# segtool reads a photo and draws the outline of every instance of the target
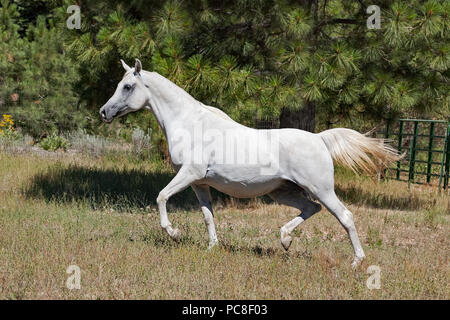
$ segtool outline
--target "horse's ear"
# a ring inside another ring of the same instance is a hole
[[[140,73],[142,69],[142,64],[140,60],[136,58],[135,68],[135,72],[136,74],[140,74]]]
[[[131,70],[131,69],[121,58],[120,60],[121,62],[123,67],[127,72]]]

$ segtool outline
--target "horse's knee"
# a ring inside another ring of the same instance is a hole
[[[343,212],[340,220],[342,224],[346,229],[351,231],[351,230],[355,229],[353,217],[353,214],[347,209],[343,211]]]
[[[162,192],[160,192],[158,196],[156,201],[157,201],[158,204],[162,204],[167,202],[167,196]]]
[[[350,222],[353,222],[353,216],[352,212],[351,212],[348,210],[344,210],[344,220],[345,218],[348,222],[352,223]]]

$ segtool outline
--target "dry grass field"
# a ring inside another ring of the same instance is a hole
[[[435,187],[411,185],[395,181],[376,182],[341,171],[336,174],[337,193],[354,213],[355,221],[367,258],[358,270],[351,270],[352,251],[348,237],[335,218],[324,209],[296,229],[290,252],[285,254],[279,242],[279,228],[297,214],[294,209],[272,203],[265,198],[239,202],[214,192],[215,217],[220,246],[207,252],[207,232],[192,190],[186,190],[169,201],[170,219],[183,233],[180,241],[176,244],[161,230],[155,200],[159,190],[173,177],[173,172],[163,164],[146,162],[128,157],[106,156],[94,158],[68,153],[59,153],[51,157],[31,154],[11,155],[0,153],[0,299],[450,299],[450,232],[449,192],[438,193]],[[68,265],[78,265],[81,270],[81,289],[69,290],[66,286]],[[381,289],[366,288],[367,269],[371,264],[381,267]]]

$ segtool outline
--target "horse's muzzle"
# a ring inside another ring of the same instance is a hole
[[[126,110],[127,112],[128,105],[121,107],[116,106],[110,107],[108,105],[104,105],[99,111],[102,121],[109,123],[111,123],[112,122],[114,118],[119,117],[127,113]]]
[[[112,121],[114,117],[108,117],[108,113],[110,113],[106,111],[107,107],[106,105],[102,107],[99,112],[100,114],[100,116],[103,122],[107,122],[108,123],[112,122]]]
[[[101,109],[100,112],[101,117],[104,122],[106,119],[106,111]]]

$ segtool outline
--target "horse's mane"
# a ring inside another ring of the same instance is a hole
[[[224,119],[235,122],[235,121],[226,114],[226,113],[219,109],[211,106],[206,105],[197,100],[193,97],[187,92],[183,89],[171,81],[157,73],[158,72],[151,72],[143,70],[141,72],[150,77],[152,76],[156,76],[159,80],[166,82],[169,86],[173,88],[189,100],[196,102],[200,104],[200,106],[209,111],[214,113]],[[130,73],[133,71],[131,70],[126,73],[125,72],[124,78],[125,77]]]

